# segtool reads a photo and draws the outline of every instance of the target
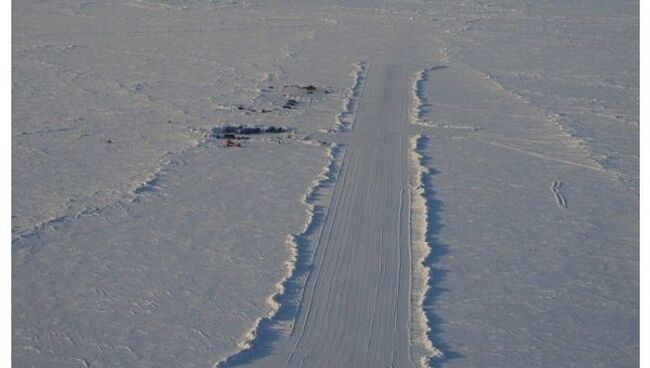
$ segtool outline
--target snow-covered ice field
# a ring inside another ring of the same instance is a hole
[[[14,367],[426,367],[633,367],[639,365],[639,1],[615,0],[384,1],[26,0],[12,3],[12,358]],[[242,147],[227,147],[222,135],[239,126],[284,129],[235,139]]]

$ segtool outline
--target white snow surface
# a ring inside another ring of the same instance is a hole
[[[15,367],[209,367],[213,366],[402,367],[638,366],[639,334],[639,84],[638,0],[525,1],[330,0],[320,1],[268,0],[26,0],[13,3],[12,78],[12,360]],[[286,127],[288,132],[254,135],[231,148],[211,134],[215,126]]]

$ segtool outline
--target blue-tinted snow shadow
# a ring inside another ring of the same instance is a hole
[[[312,243],[317,237],[326,217],[326,207],[316,204],[322,201],[323,191],[333,186],[340,169],[337,165],[339,157],[342,153],[342,149],[336,146],[332,150],[333,158],[325,175],[306,197],[306,202],[313,205],[313,211],[311,220],[303,232],[295,236],[296,254],[295,268],[292,274],[283,284],[285,290],[283,294],[276,295],[274,299],[280,306],[274,316],[262,318],[257,326],[254,339],[250,343],[250,347],[242,350],[218,363],[216,367],[232,367],[244,365],[268,356],[272,351],[278,341],[288,336],[286,329],[282,330],[282,326],[291,326],[297,319],[299,312],[306,279],[312,269],[313,253]]]
[[[431,79],[430,74],[434,71],[447,68],[447,65],[438,65],[422,70],[419,78],[415,84],[415,93],[419,100],[419,105],[417,108],[417,113],[416,118],[421,119],[425,118],[431,111],[431,105],[427,96],[425,92],[425,86]]]
[[[442,337],[444,321],[435,313],[435,304],[437,299],[448,290],[440,286],[446,275],[449,271],[435,267],[441,259],[450,252],[447,246],[440,241],[439,236],[442,226],[440,222],[440,214],[442,210],[442,202],[436,198],[436,192],[433,184],[434,178],[438,173],[433,167],[430,159],[427,154],[430,138],[422,135],[417,141],[416,150],[421,156],[420,164],[429,170],[423,173],[422,180],[427,208],[428,222],[426,234],[426,239],[431,248],[430,253],[423,263],[430,268],[429,281],[429,289],[423,302],[430,329],[428,336],[433,345],[444,354],[444,357],[430,359],[429,363],[430,367],[440,368],[449,360],[462,358],[463,355],[453,350]]]

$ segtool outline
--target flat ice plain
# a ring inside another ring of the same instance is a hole
[[[12,140],[12,358],[14,367],[544,367],[630,367],[639,366],[639,76],[638,1],[332,1],[82,0],[48,1],[27,0],[13,3]],[[289,132],[255,135],[228,149],[212,128],[243,125],[286,127]]]

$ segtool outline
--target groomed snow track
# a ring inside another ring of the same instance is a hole
[[[411,339],[412,308],[411,303],[412,261],[410,225],[411,189],[409,170],[409,106],[410,86],[408,72],[398,66],[384,65],[371,65],[368,70],[369,77],[360,100],[358,113],[342,163],[338,180],[320,233],[315,235],[313,266],[305,286],[295,323],[287,337],[279,339],[263,357],[257,356],[250,359],[225,360],[227,366],[288,367],[418,367],[420,357],[410,356],[413,349]]]

